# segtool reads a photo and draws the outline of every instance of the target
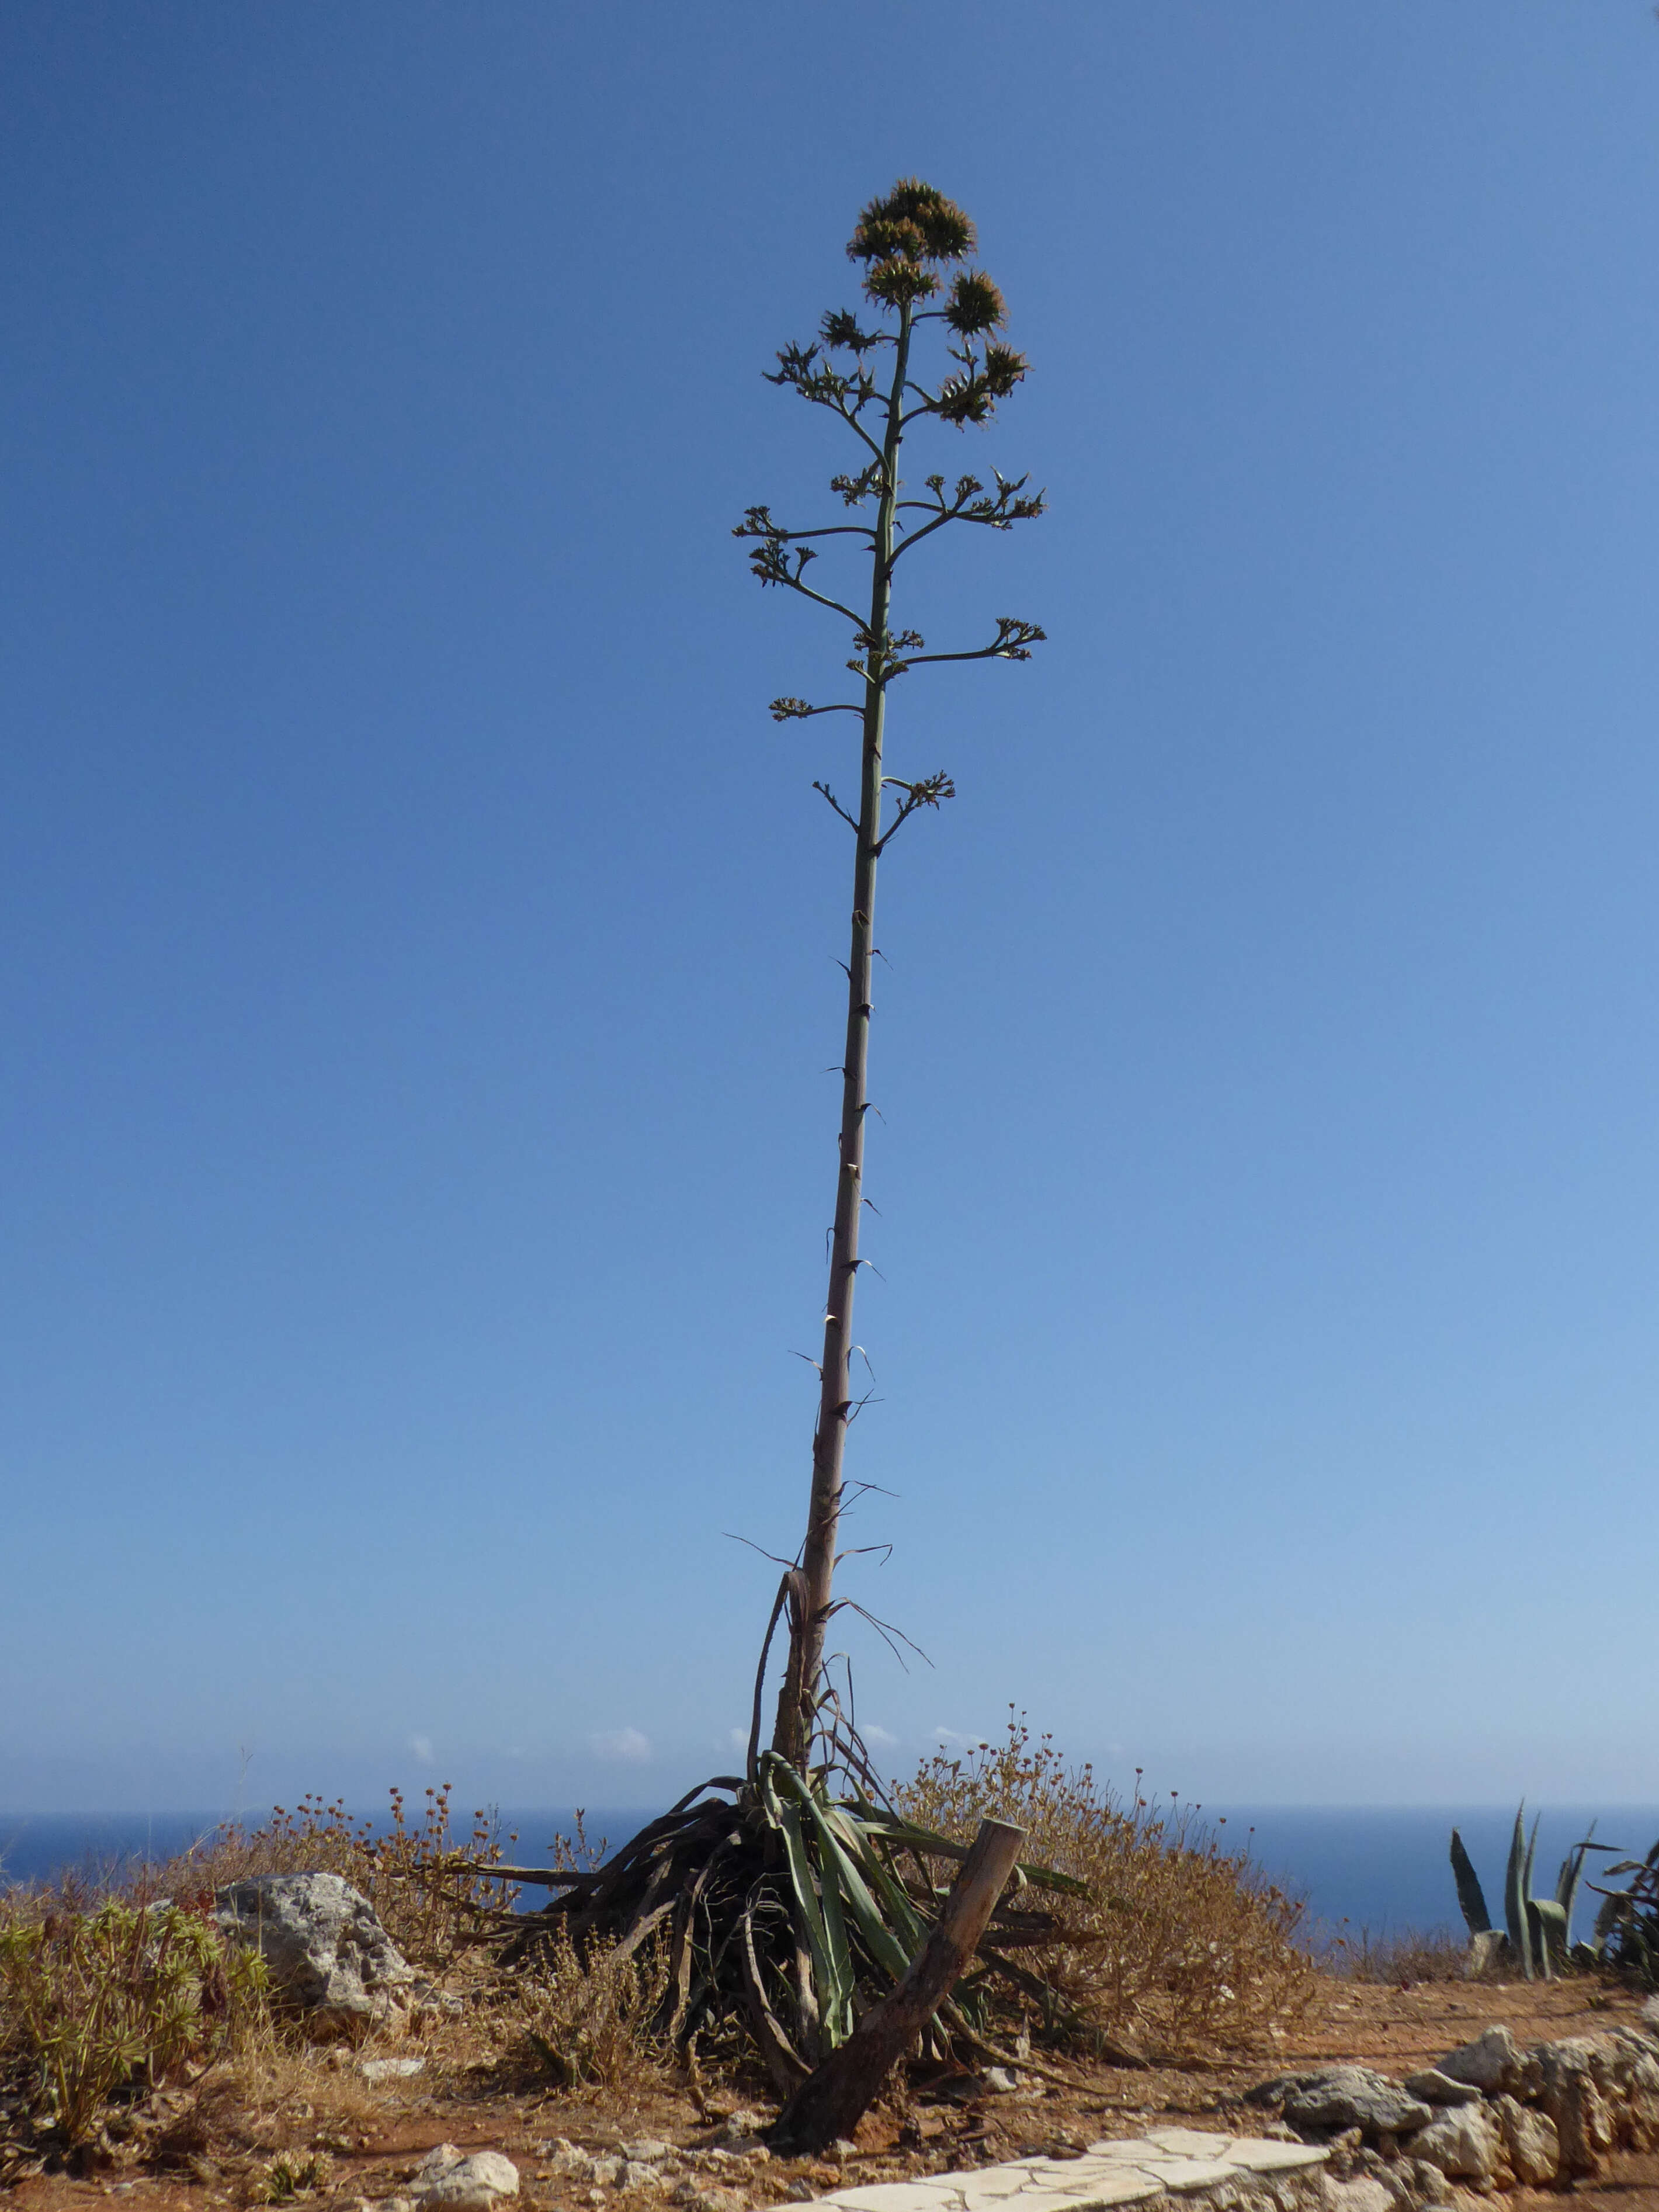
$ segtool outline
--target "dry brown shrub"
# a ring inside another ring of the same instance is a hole
[[[1012,1712],[1006,1740],[963,1759],[937,1756],[894,1793],[895,1806],[909,1821],[967,1843],[984,1817],[1013,1821],[1028,1831],[1028,1860],[1086,1883],[1087,1898],[1028,1893],[1020,1904],[1055,1909],[1060,1927],[1054,1944],[1023,1955],[1057,1996],[1006,1997],[1033,2038],[1084,2051],[1127,2043],[1148,2057],[1173,2061],[1255,2046],[1271,2029],[1306,2009],[1316,1984],[1311,1963],[1295,1944],[1304,1907],[1270,1883],[1244,1852],[1225,1851],[1214,1834],[1188,1813],[1159,1813],[1138,1794],[1127,1807],[1085,1765],[1069,1766],[1047,1735],[1034,1740],[1027,1722]]]
[[[669,1986],[668,1959],[664,1946],[650,1941],[623,1955],[617,1947],[593,1943],[580,1956],[567,1929],[560,1927],[544,1947],[534,1968],[516,1978],[511,1991],[507,2042],[517,2056],[568,2089],[584,2084],[614,2089],[630,2078],[660,2069],[668,2062],[669,2050],[659,2025]]]
[[[374,1822],[354,1819],[339,1801],[326,1805],[319,1796],[302,1798],[295,1812],[277,1806],[264,1826],[251,1829],[234,1822],[212,1832],[186,1854],[148,1877],[156,1893],[206,1893],[256,1875],[317,1872],[337,1873],[368,1898],[399,1950],[429,1972],[439,1972],[489,1929],[494,1914],[510,1908],[518,1893],[512,1886],[487,1875],[486,1869],[501,1863],[516,1834],[502,1835],[487,1811],[475,1812],[470,1834],[458,1838],[451,1826],[451,1784],[426,1790],[427,1803],[420,1819],[412,1821],[400,1790],[392,1790],[390,1824],[377,1832]]]
[[[204,2181],[234,2181],[241,2201],[281,2201],[284,2170],[298,2192],[307,2186],[300,2177],[307,2156],[324,2163],[333,2154],[354,2151],[386,2122],[386,2097],[360,2075],[356,2060],[337,2045],[326,2051],[296,2044],[274,2033],[258,2046],[210,2069],[197,2081],[112,2118],[110,2130],[120,2138],[126,2164],[141,2163],[153,2172],[176,2171]],[[273,2179],[280,2194],[273,2200],[264,2192]]]
[[[1403,1929],[1374,1936],[1369,1929],[1362,1929],[1358,1936],[1337,1936],[1331,1940],[1322,1963],[1334,1974],[1352,1981],[1405,1988],[1419,1983],[1441,1983],[1468,1979],[1468,1943],[1446,1930]],[[1495,1966],[1485,1978],[1498,1980],[1502,1970]]]

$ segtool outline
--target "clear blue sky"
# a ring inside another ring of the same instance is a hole
[[[467,1799],[651,1804],[730,1761],[775,1574],[723,1531],[787,1552],[802,1517],[834,1134],[848,847],[811,781],[850,781],[851,723],[775,727],[767,699],[834,683],[840,632],[752,585],[728,528],[752,500],[804,517],[848,457],[822,420],[761,380],[775,347],[855,295],[842,246],[860,201],[916,171],[968,205],[1036,370],[993,433],[940,436],[938,464],[1033,471],[1052,515],[941,560],[905,611],[940,642],[1006,611],[1042,621],[1052,641],[1027,668],[940,672],[895,696],[894,764],[956,775],[956,805],[907,829],[884,870],[870,1190],[880,1207],[860,1315],[883,1399],[854,1431],[851,1473],[891,1488],[855,1525],[896,1550],[849,1584],[932,1656],[906,1675],[860,1633],[860,1699],[896,1765],[1020,1704],[1068,1748],[1214,1802],[1659,1797],[1656,691],[1659,687],[1659,26],[1637,0],[1305,0],[807,7],[13,0],[0,16],[4,562],[3,1602],[0,1629],[0,1807],[219,1804],[328,1790],[452,1778]]]

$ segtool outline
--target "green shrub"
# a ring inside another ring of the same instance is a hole
[[[111,2094],[133,2083],[155,2087],[187,2063],[205,2062],[240,2045],[266,2021],[264,1966],[258,1957],[227,1943],[205,1914],[168,1903],[142,1907],[112,1899],[90,1912],[53,1908],[38,1897],[0,1905],[0,2059],[35,2116],[50,2118],[66,2146],[73,2149],[92,2137]]]

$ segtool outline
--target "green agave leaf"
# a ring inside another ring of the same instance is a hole
[[[929,1929],[914,1901],[861,1825],[842,1808],[832,1808],[827,1815],[837,1835],[885,1909],[889,1919],[909,1955],[913,1958],[925,1943]]]
[[[781,1825],[781,1810],[771,1769],[774,1765],[782,1765],[770,1751],[761,1753],[757,1771],[760,1807],[768,1825],[777,1830]]]
[[[772,1779],[777,1789],[793,1797],[813,1827],[819,1850],[825,1901],[834,1886],[844,1897],[866,1943],[878,1963],[898,1981],[908,1969],[909,1960],[878,1911],[860,1874],[825,1820],[825,1808],[800,1776],[775,1753],[763,1754],[763,1775]]]
[[[1528,1913],[1543,1979],[1553,1978],[1555,1960],[1565,1959],[1567,1922],[1565,1908],[1554,1899],[1528,1899]]]
[[[1547,1952],[1534,1919],[1536,1901],[1533,1894],[1534,1869],[1540,1814],[1535,1814],[1529,1836],[1522,1877],[1522,1899],[1531,1954],[1531,1966],[1540,1978],[1550,1978]]]
[[[792,1888],[805,1929],[818,2000],[821,2033],[831,2048],[842,2039],[836,2033],[847,1992],[840,1986],[835,1959],[828,1939],[823,1912],[813,1879],[798,1810],[787,1807],[781,1808],[779,1824],[784,1840]]]
[[[1556,1900],[1563,1911],[1565,1925],[1562,1943],[1564,1956],[1571,1950],[1571,1929],[1577,1895],[1588,1852],[1595,1847],[1593,1841],[1595,1822],[1592,1819],[1587,1836],[1569,1852],[1559,1870],[1556,1891]]]
[[[929,1854],[961,1860],[966,1857],[968,1847],[926,1829],[889,1818],[872,1819],[862,1821],[872,1837]],[[1087,1897],[1090,1893],[1088,1884],[1080,1880],[1036,1864],[1021,1861],[1016,1871],[1035,1887],[1068,1894]]]
[[[805,1925],[819,2004],[820,2033],[828,2048],[836,2048],[851,2032],[856,1975],[837,1893],[833,1881],[815,1882],[802,1824],[802,1807],[810,1814],[815,1810],[811,1796],[787,1763],[769,1751],[761,1756],[758,1774],[762,1794],[784,1842],[792,1884]],[[779,1785],[798,1802],[786,1806],[780,1799]]]
[[[1599,1891],[1605,1901],[1599,1909],[1594,1926],[1594,1937],[1598,1952],[1601,1950],[1607,1938],[1620,1920],[1623,1893]]]
[[[1524,1800],[1517,1812],[1506,1868],[1504,1893],[1506,1929],[1512,1949],[1521,1963],[1525,1979],[1534,1978],[1531,1958],[1531,1942],[1524,1908],[1526,1853]]]
[[[856,1983],[856,1968],[847,1929],[839,1882],[824,1877],[821,1859],[821,1887],[826,1944],[829,1948],[833,1993],[833,2020],[828,2029],[828,2039],[832,2047],[847,2039],[854,2024],[854,1997]]]
[[[831,1872],[837,1881],[862,1938],[878,1964],[897,1982],[908,1969],[909,1958],[878,1909],[858,1869],[828,1824],[823,1809],[797,1774],[780,1762],[779,1785],[798,1797],[817,1832],[827,1893]]]
[[[1472,1936],[1489,1931],[1492,1926],[1482,1887],[1456,1827],[1451,1831],[1450,1859],[1460,1905]]]

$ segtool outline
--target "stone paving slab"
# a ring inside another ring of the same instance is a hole
[[[1152,2130],[1142,2137],[1098,2142],[1076,2159],[1030,2158],[967,2171],[854,2186],[811,2200],[815,2212],[835,2207],[835,2212],[1087,2212],[1170,2196],[1185,2197],[1222,2186],[1316,2168],[1328,2160],[1323,2148],[1266,2138],[1237,2137],[1173,2128]],[[780,2212],[800,2212],[800,2207],[785,2206]]]

